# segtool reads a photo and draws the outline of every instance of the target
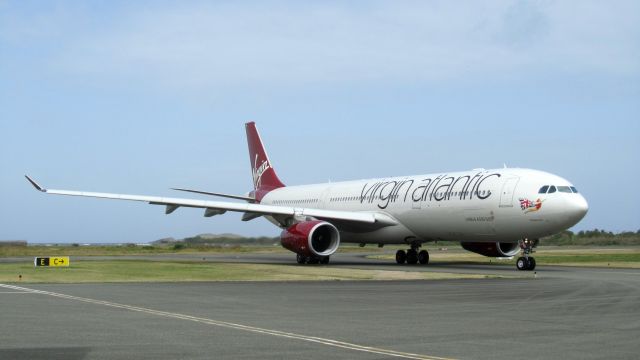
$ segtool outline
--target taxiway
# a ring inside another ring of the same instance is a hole
[[[0,289],[0,359],[107,359],[122,358],[157,359],[191,358],[268,359],[296,358],[321,359],[334,358],[367,359],[407,358],[428,359],[509,359],[521,357],[529,359],[561,358],[565,359],[638,358],[640,330],[640,271],[629,269],[602,269],[544,266],[534,273],[518,278],[465,280],[409,281],[232,282],[2,285]],[[491,266],[434,262],[428,266],[404,267],[411,271],[436,271],[520,275],[512,266]],[[362,254],[341,254],[332,259],[332,266],[382,270],[399,268],[387,261],[364,259]],[[225,254],[212,256],[194,255],[194,261],[281,262],[291,254]]]

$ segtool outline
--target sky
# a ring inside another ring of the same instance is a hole
[[[368,178],[467,170],[475,168],[524,167],[547,171],[571,180],[589,201],[589,213],[573,230],[604,229],[616,232],[640,229],[640,28],[640,1],[334,1],[312,2],[288,1],[0,1],[0,218],[0,239],[55,243],[147,242],[166,237],[182,238],[202,233],[233,233],[250,236],[277,236],[280,230],[262,218],[244,223],[237,212],[205,219],[201,209],[180,209],[166,216],[163,207],[143,203],[42,195],[34,190],[22,176],[27,173],[48,188],[186,197],[168,188],[183,187],[235,194],[249,192],[252,182],[243,123],[256,121],[272,163],[283,182],[290,185]]]

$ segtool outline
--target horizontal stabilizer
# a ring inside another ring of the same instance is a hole
[[[197,190],[178,188],[170,188],[173,190],[201,194],[215,196],[234,199],[243,200],[250,202],[256,202],[254,198],[236,195],[232,195],[220,193],[209,192]]]

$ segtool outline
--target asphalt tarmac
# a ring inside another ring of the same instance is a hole
[[[378,359],[401,358],[426,359],[551,359],[636,359],[640,357],[640,271],[631,269],[606,269],[540,266],[535,273],[516,271],[512,266],[434,263],[427,266],[404,266],[409,271],[435,271],[515,275],[525,275],[521,278],[423,281],[231,282],[159,283],[0,285],[0,359],[299,359]],[[182,260],[192,257],[193,261],[281,263],[294,260],[290,254],[226,254],[218,255],[177,255]],[[398,266],[386,261],[365,259],[362,254],[340,254],[333,257],[331,266],[353,268],[398,270]],[[152,256],[166,260],[172,256]]]

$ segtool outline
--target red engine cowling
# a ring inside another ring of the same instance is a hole
[[[480,242],[462,242],[461,245],[465,250],[469,251],[489,257],[511,257],[519,253],[520,248],[518,243],[502,243],[498,242],[494,243]]]
[[[309,257],[314,256],[330,256],[337,250],[340,242],[339,232],[335,226],[327,222],[321,221],[305,221],[293,225],[281,233],[281,243],[284,248],[301,255]]]

